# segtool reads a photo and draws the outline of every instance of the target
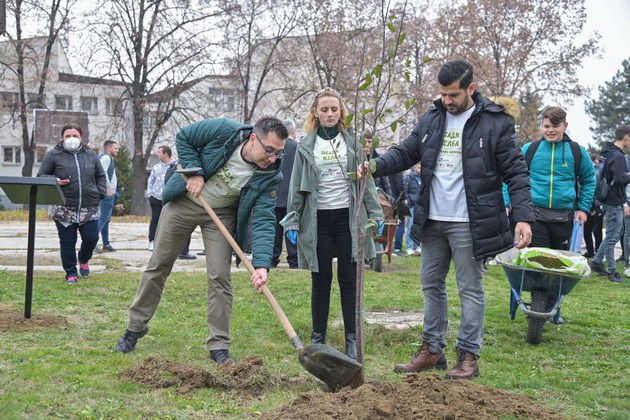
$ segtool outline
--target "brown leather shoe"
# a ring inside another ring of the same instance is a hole
[[[447,363],[445,355],[443,352],[437,353],[430,353],[428,343],[423,342],[418,352],[416,357],[406,364],[396,364],[393,371],[402,373],[411,372],[417,372],[435,369],[445,370],[447,367]]]
[[[457,348],[457,365],[446,374],[446,379],[471,379],[479,375],[479,369],[476,356],[474,354],[464,350]]]

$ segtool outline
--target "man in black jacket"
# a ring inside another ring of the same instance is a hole
[[[605,179],[609,186],[608,191],[605,197],[600,197],[604,214],[604,222],[606,226],[606,235],[590,265],[593,271],[608,276],[609,280],[619,284],[625,282],[616,270],[616,262],[614,256],[614,246],[620,238],[624,221],[624,205],[626,201],[626,186],[630,181],[630,176],[626,171],[626,162],[623,150],[630,147],[630,125],[619,125],[615,131],[615,142],[605,142],[600,156],[604,162],[601,169],[604,173]],[[608,270],[601,264],[606,257]]]
[[[282,242],[284,241],[286,245],[287,255],[287,261],[291,269],[298,269],[297,250],[297,246],[284,237],[284,228],[278,223],[287,215],[287,206],[289,185],[293,168],[293,165],[297,148],[297,142],[295,139],[297,135],[296,126],[294,120],[285,120],[284,124],[289,132],[289,136],[286,141],[284,150],[285,154],[282,164],[282,169],[283,179],[278,188],[276,200],[275,214],[276,218],[274,246],[273,254],[271,263],[272,267],[277,267],[280,261],[280,256],[282,252]]]
[[[515,136],[513,118],[506,114],[503,108],[477,93],[472,67],[462,60],[445,63],[438,73],[438,86],[441,97],[424,115],[409,137],[401,144],[376,160],[375,177],[401,171],[421,162],[421,185],[417,201],[414,205],[414,218],[411,236],[418,243],[422,243],[422,261],[420,277],[424,295],[424,328],[420,350],[411,362],[394,366],[398,372],[415,372],[433,369],[446,369],[445,336],[448,324],[448,306],[445,281],[452,257],[455,264],[461,307],[461,324],[457,340],[457,364],[445,375],[449,379],[469,379],[480,374],[477,362],[482,342],[485,310],[485,299],[482,281],[483,260],[514,247],[523,248],[531,241],[530,222],[534,221],[527,167]],[[511,234],[501,192],[502,182],[507,183],[516,225],[515,240]],[[360,174],[368,167],[364,165],[358,169]]]

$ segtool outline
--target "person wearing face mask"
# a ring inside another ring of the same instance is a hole
[[[81,141],[82,133],[81,127],[77,125],[67,125],[62,128],[62,140],[51,150],[45,155],[37,175],[39,177],[55,177],[66,199],[65,206],[50,206],[49,215],[54,220],[58,231],[60,243],[60,253],[63,267],[66,273],[65,280],[68,284],[77,284],[79,274],[85,278],[90,274],[89,261],[98,242],[99,201],[106,196],[106,176],[103,168],[96,154]],[[81,235],[82,242],[78,254],[79,270],[77,273],[77,254],[76,250],[77,232]]]
[[[586,223],[593,201],[596,181],[594,169],[589,155],[584,147],[571,140],[566,131],[568,124],[566,118],[567,114],[561,107],[549,107],[544,110],[541,119],[541,128],[543,139],[528,143],[523,146],[523,154],[530,170],[530,177],[533,208],[536,221],[531,225],[532,239],[530,246],[557,249],[568,249],[568,243],[571,238],[574,221],[578,221],[582,224]],[[566,321],[558,314],[549,321],[561,325]],[[550,295],[549,300],[550,307],[557,300],[557,296]],[[504,198],[509,204],[509,197],[504,186]]]
[[[267,274],[271,264],[275,232],[275,212],[277,189],[282,179],[281,166],[288,131],[282,121],[274,117],[263,117],[254,125],[244,124],[225,118],[210,119],[189,125],[181,129],[176,136],[176,148],[180,165],[184,168],[198,170],[187,181],[178,173],[174,173],[167,181],[162,192],[163,207],[157,229],[153,252],[141,279],[137,293],[130,309],[127,329],[115,347],[116,352],[127,353],[134,350],[138,340],[149,332],[148,324],[157,309],[166,280],[173,266],[196,227],[201,227],[206,259],[208,295],[207,325],[211,332],[205,344],[211,359],[218,364],[233,362],[228,350],[231,343],[229,332],[233,299],[230,272],[232,249],[198,199],[200,194],[213,209],[228,230],[232,232],[241,249],[245,249],[248,241],[247,231],[250,216],[252,220],[253,256],[251,262],[256,269],[250,280],[256,289],[267,283]]]
[[[347,176],[365,156],[358,138],[344,123],[348,112],[341,96],[334,89],[326,88],[316,95],[305,120],[304,131],[309,134],[298,143],[289,189],[289,201],[286,215],[281,222],[289,240],[297,244],[299,268],[311,270],[312,286],[311,300],[312,318],[312,344],[325,343],[333,272],[332,260],[335,255],[338,259],[338,276],[345,333],[346,354],[350,357],[357,359],[356,334],[356,258],[358,247],[365,247],[365,258],[370,259],[376,256],[373,240],[368,234],[363,242],[357,236],[355,213],[358,207],[359,183]],[[374,181],[369,179],[363,201],[363,218],[382,221],[383,213],[378,199]]]

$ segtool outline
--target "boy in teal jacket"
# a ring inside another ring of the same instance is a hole
[[[532,142],[523,146],[523,153],[529,166],[533,208],[536,220],[531,226],[532,232],[532,240],[530,246],[557,249],[563,249],[565,243],[571,239],[574,221],[584,224],[592,205],[596,183],[595,173],[590,157],[585,148],[572,141],[565,132],[568,126],[566,119],[566,113],[561,107],[549,107],[543,112],[541,128],[543,133],[543,139],[538,142]],[[558,313],[551,321],[560,324],[565,323]],[[550,306],[556,301],[557,297],[552,295],[548,298]],[[509,198],[504,185],[504,199],[509,205]],[[533,154],[527,151],[532,147],[536,148]]]
[[[212,360],[219,364],[232,361],[228,351],[230,343],[229,332],[231,318],[232,300],[230,269],[232,249],[198,200],[200,194],[210,204],[228,230],[235,232],[235,239],[243,249],[247,244],[247,228],[250,216],[252,217],[253,265],[256,269],[252,277],[252,284],[258,288],[267,283],[267,273],[271,263],[275,231],[275,217],[276,191],[282,179],[281,162],[288,131],[281,121],[273,117],[263,117],[253,127],[225,118],[207,120],[184,127],[176,136],[176,146],[180,163],[183,168],[199,168],[197,174],[190,176],[186,183],[180,174],[174,174],[164,187],[162,198],[164,205],[158,225],[153,254],[143,275],[135,298],[131,306],[127,330],[117,344],[115,351],[126,353],[134,350],[137,340],[148,333],[148,323],[157,309],[166,279],[192,232],[197,226],[201,227],[205,250],[208,282],[208,304],[207,323],[211,333],[205,344]]]

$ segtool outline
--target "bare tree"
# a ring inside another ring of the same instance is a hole
[[[527,94],[547,94],[570,101],[573,96],[585,94],[585,89],[579,83],[576,73],[584,59],[598,53],[598,34],[590,34],[585,42],[575,42],[576,36],[582,33],[586,17],[584,0],[468,0],[462,5],[441,8],[434,23],[436,36],[435,45],[436,59],[443,60],[462,58],[468,61],[475,67],[476,77],[488,95],[517,97]]]
[[[50,76],[50,66],[53,53],[53,46],[59,41],[61,33],[68,28],[69,17],[70,11],[75,4],[77,0],[51,0],[48,5],[42,0],[10,0],[7,4],[9,19],[9,26],[13,26],[13,31],[9,30],[7,33],[15,54],[13,57],[3,57],[0,66],[13,77],[17,78],[18,92],[18,100],[13,118],[19,121],[21,129],[22,148],[25,156],[22,172],[22,176],[31,176],[35,157],[36,143],[33,130],[29,128],[28,115],[32,108],[45,108],[45,100],[47,83]],[[24,27],[44,28],[43,30],[28,34],[24,34]],[[39,34],[43,35],[43,44],[41,38],[31,38]],[[32,95],[33,90],[38,93]]]
[[[232,0],[224,2],[223,7],[225,17],[222,26],[224,30],[223,45],[228,54],[226,63],[230,73],[237,76],[241,93],[242,120],[246,123],[251,122],[259,106],[271,95],[276,96],[291,89],[291,71],[286,71],[295,64],[289,47],[290,37],[297,25],[297,0],[280,3],[272,0]],[[280,47],[283,43],[288,45]]]
[[[93,25],[90,29],[90,63],[94,65],[91,72],[98,72],[100,76],[115,76],[127,84],[120,106],[131,110],[133,137],[133,153],[132,162],[133,172],[131,214],[142,214],[145,209],[144,195],[146,167],[154,144],[160,132],[172,115],[181,110],[177,97],[191,81],[211,72],[214,43],[211,39],[212,19],[223,13],[215,8],[212,0],[197,5],[185,0],[141,0],[137,1],[117,0],[102,1],[97,5]],[[149,120],[153,123],[145,124]]]

